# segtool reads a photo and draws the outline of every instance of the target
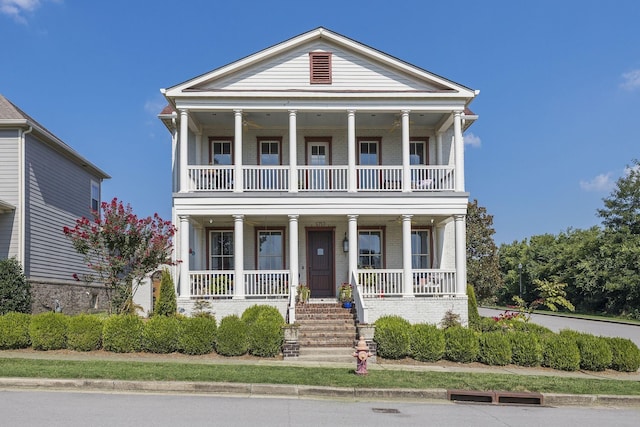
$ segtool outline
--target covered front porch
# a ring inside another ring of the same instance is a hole
[[[430,301],[440,304],[465,297],[466,289],[464,215],[313,215],[309,214],[267,215],[179,215],[177,285],[179,306],[187,313],[199,299],[210,302],[218,317],[257,303],[266,303],[278,307],[290,323],[295,322],[295,304],[299,285],[309,286],[311,298],[336,299],[340,284],[349,283],[353,288],[353,296],[359,322],[368,323],[383,314],[402,314],[398,312],[416,304],[426,307]],[[409,305],[397,305],[397,301],[416,300]]]

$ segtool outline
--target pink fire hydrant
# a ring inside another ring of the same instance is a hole
[[[361,336],[354,351],[353,356],[356,358],[357,366],[355,373],[358,375],[365,375],[368,373],[367,368],[367,359],[373,354],[369,352],[368,346],[365,341]]]

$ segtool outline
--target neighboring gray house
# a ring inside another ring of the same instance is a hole
[[[58,307],[68,313],[103,307],[107,302],[101,286],[82,283],[73,279],[73,274],[87,271],[82,259],[62,232],[63,226],[73,226],[77,218],[91,215],[91,211],[99,209],[101,198],[101,182],[110,176],[84,158],[52,133],[0,94],[0,259],[15,257],[22,265],[26,276],[31,283],[33,300],[32,308],[35,313]]]

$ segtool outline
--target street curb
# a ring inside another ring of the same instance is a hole
[[[317,398],[365,400],[369,399],[426,401],[433,400],[443,400],[448,401],[447,390],[443,389],[381,389],[273,384],[260,384],[217,382],[157,381],[134,381],[79,379],[6,378],[0,378],[0,389],[36,389],[78,391],[128,392],[182,393],[205,394],[240,395],[251,397],[271,396],[276,397]],[[565,406],[640,407],[640,396],[592,395],[582,395],[543,393],[544,406]]]

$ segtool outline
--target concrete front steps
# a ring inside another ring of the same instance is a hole
[[[300,347],[300,360],[324,362],[334,362],[355,363],[352,355],[356,342],[356,336],[355,313],[350,309],[346,309],[334,300],[312,300],[308,303],[296,305],[296,323],[300,324],[298,339]]]

